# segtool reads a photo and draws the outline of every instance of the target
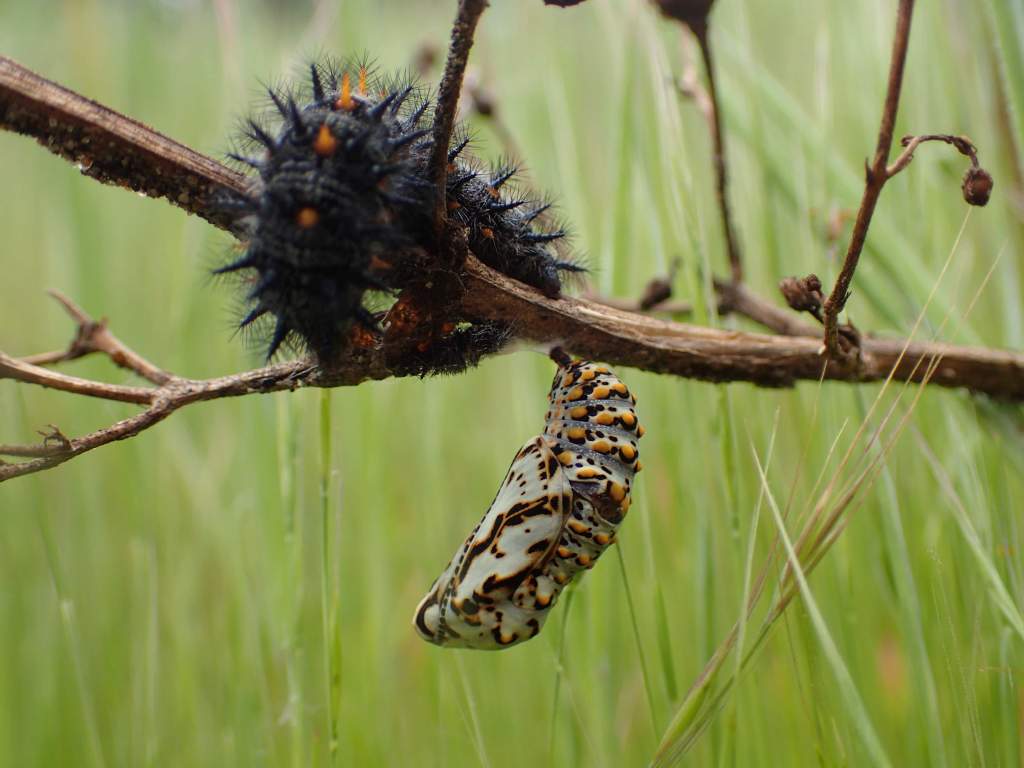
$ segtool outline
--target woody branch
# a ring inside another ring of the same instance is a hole
[[[668,322],[574,298],[551,299],[487,267],[469,255],[461,278],[466,290],[452,312],[465,319],[496,319],[511,323],[519,336],[542,342],[560,340],[577,353],[616,364],[710,381],[745,381],[764,386],[788,386],[797,381],[825,378],[852,382],[875,381],[888,378],[919,380],[922,359],[935,363],[934,384],[965,388],[1002,398],[1024,401],[1024,355],[1004,351],[937,344],[867,339],[863,342],[864,365],[855,371],[825,365],[816,338],[743,333]],[[32,458],[25,462],[0,465],[0,480],[47,469],[110,441],[129,438],[192,402],[305,387],[346,386],[408,373],[381,349],[352,349],[344,359],[326,369],[308,361],[289,362],[213,379],[190,379],[163,371],[123,345],[102,323],[97,323],[67,301],[63,303],[78,325],[76,340],[68,350],[20,359],[0,351],[0,378],[143,406],[142,412],[81,438],[67,438],[54,430],[41,445],[0,446],[0,454]],[[35,74],[9,59],[0,58],[0,127],[33,137],[53,152],[79,165],[87,176],[164,198],[224,229],[231,225],[210,204],[217,189],[245,189],[244,176],[134,121]],[[152,386],[130,387],[64,376],[43,366],[97,351],[146,379]]]

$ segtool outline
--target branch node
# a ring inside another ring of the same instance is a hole
[[[70,452],[72,449],[72,444],[69,438],[54,424],[49,424],[47,430],[37,430],[37,433],[43,437],[43,447],[49,449],[56,449],[55,452]]]

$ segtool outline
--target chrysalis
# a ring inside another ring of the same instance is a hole
[[[497,650],[529,639],[538,634],[563,588],[582,571],[591,568],[615,538],[616,529],[629,510],[633,477],[640,468],[637,442],[644,432],[637,419],[634,398],[624,383],[605,366],[569,358],[557,349],[552,355],[560,365],[550,391],[545,433],[530,440],[517,454],[493,503],[419,604],[413,626],[424,639],[440,646]]]

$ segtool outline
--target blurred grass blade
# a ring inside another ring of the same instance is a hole
[[[867,751],[875,765],[884,767],[892,765],[873,726],[852,678],[830,634],[826,623],[811,592],[802,568],[790,539],[780,512],[771,491],[759,458],[754,451],[754,459],[780,537],[785,548],[790,566],[799,586],[799,590],[827,660],[835,677],[846,708]]]

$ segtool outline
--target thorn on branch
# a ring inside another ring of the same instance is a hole
[[[67,452],[71,450],[72,446],[70,439],[66,437],[56,425],[49,424],[47,430],[38,430],[38,432],[43,438],[43,446],[48,447],[55,446],[59,452]]]

